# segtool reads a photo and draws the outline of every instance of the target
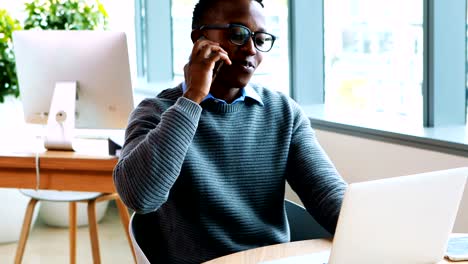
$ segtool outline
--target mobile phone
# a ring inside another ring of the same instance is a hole
[[[212,84],[215,79],[219,71],[224,64],[224,61],[221,60],[217,62],[216,61],[215,66],[213,71],[212,80]]]

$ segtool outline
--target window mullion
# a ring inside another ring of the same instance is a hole
[[[466,73],[466,0],[438,1],[440,0],[424,0],[424,38],[425,42],[424,47],[424,79],[423,83],[424,95],[424,125],[429,127],[453,125],[461,125],[465,124],[466,118],[466,96],[465,98]]]
[[[169,82],[173,80],[173,61],[172,38],[171,7],[171,1],[169,0],[158,1],[142,0],[144,3],[144,20],[143,45],[139,45],[138,47],[143,47],[143,51],[137,53],[142,56],[141,61],[146,63],[146,81],[150,83]]]
[[[291,82],[290,84],[292,97],[299,103],[303,105],[314,104],[324,104],[324,38],[323,25],[324,21],[323,16],[323,0],[313,1],[301,1],[289,0],[290,9],[289,20],[290,30],[290,74]]]
[[[135,39],[136,49],[137,77],[146,77],[146,66],[145,57],[146,59],[145,50],[145,41],[144,37],[145,27],[145,0],[134,0],[135,6]]]

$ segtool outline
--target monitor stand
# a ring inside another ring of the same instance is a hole
[[[73,151],[72,141],[74,137],[75,121],[77,82],[57,82],[54,91],[48,116],[47,127],[44,144],[46,149],[51,150],[66,150]]]

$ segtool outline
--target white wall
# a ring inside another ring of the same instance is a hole
[[[460,167],[468,167],[468,158],[462,157],[421,149],[396,144],[388,143],[320,130],[315,129],[320,143],[330,157],[345,180],[350,183],[425,172]],[[461,232],[468,233],[468,185],[466,188],[454,229],[454,232]],[[297,196],[288,187],[286,198],[298,201]]]

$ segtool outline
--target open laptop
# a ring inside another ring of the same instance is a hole
[[[468,174],[468,167],[372,181],[350,184],[346,192],[333,241],[332,249],[330,254],[324,252],[302,256],[298,256],[274,261],[264,262],[270,264],[304,263],[352,264],[357,263],[402,264],[437,263],[443,259],[447,243],[454,224]]]

